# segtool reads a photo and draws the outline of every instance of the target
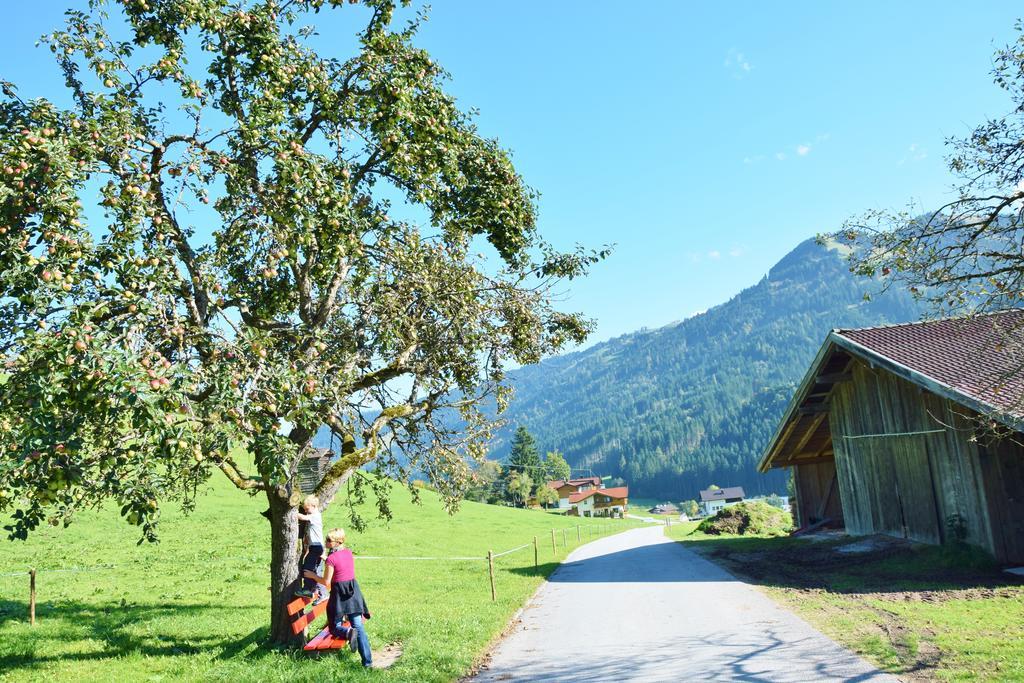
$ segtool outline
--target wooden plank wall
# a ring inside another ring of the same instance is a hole
[[[830,417],[839,486],[843,502],[846,527],[850,534],[884,533],[929,543],[942,543],[948,535],[949,519],[959,517],[966,526],[966,540],[995,553],[977,448],[970,438],[973,432],[959,412],[963,409],[881,369],[873,369],[861,361],[855,361],[852,381],[838,385],[833,393]],[[909,435],[903,433],[936,430],[941,433]],[[864,438],[847,438],[867,435],[889,435]]]
[[[794,521],[799,527],[807,526],[816,522],[822,517],[829,517],[834,525],[843,526],[843,509],[838,482],[832,484],[836,474],[835,461],[823,461],[815,463],[794,466],[795,487],[798,504],[797,512],[799,519]],[[823,502],[829,494],[830,486],[832,490],[823,514],[820,514]]]
[[[993,537],[996,556],[1007,562],[1024,563],[1024,447],[1020,444],[1024,436],[1016,435],[979,447],[981,464],[992,523]]]

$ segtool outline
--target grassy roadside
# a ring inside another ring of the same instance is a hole
[[[701,553],[745,579],[762,587],[772,598],[790,608],[826,634],[885,669],[907,680],[1024,680],[1024,585],[1002,573],[990,558],[971,548],[921,546],[881,539],[872,542],[841,537],[824,541],[788,538],[714,537],[695,532],[695,522],[666,530],[670,537]],[[863,552],[838,552],[840,547],[854,545]]]
[[[0,577],[0,680],[159,680],[308,681],[329,679],[397,681],[451,681],[466,673],[519,607],[565,555],[577,546],[576,527],[580,523],[584,544],[603,523],[610,533],[637,525],[633,522],[579,519],[468,502],[451,518],[432,494],[424,491],[422,507],[411,504],[404,490],[393,491],[393,522],[375,522],[364,534],[350,533],[350,545],[358,555],[407,556],[483,556],[530,542],[530,548],[496,559],[497,602],[491,603],[486,561],[357,561],[357,571],[373,615],[367,627],[375,650],[400,642],[404,654],[386,671],[363,672],[354,654],[344,653],[315,659],[300,653],[279,653],[262,646],[268,618],[269,539],[266,521],[258,514],[266,505],[216,478],[192,515],[165,512],[160,544],[137,546],[138,530],[123,523],[112,510],[83,516],[67,530],[45,528],[26,543],[0,540],[0,574],[38,567],[38,626],[27,626],[27,574]],[[325,513],[325,527],[344,526],[344,510],[339,506]],[[44,570],[114,564],[114,568],[97,571],[52,573]],[[540,574],[534,573],[532,539],[539,536]],[[557,548],[552,552],[551,529],[556,529]]]

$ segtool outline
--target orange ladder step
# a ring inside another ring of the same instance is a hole
[[[327,600],[324,600],[305,613],[295,618],[292,624],[293,633],[297,634],[303,631],[315,620],[327,610]]]

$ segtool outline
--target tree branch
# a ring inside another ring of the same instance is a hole
[[[194,250],[189,244],[174,215],[168,206],[164,192],[161,163],[167,146],[179,142],[186,142],[202,147],[201,143],[193,136],[176,135],[168,137],[163,144],[153,148],[150,166],[151,178],[151,187],[158,200],[163,216],[170,222],[172,229],[172,239],[179,257],[188,271],[193,295],[188,298],[188,304],[196,325],[205,327],[208,320],[209,297],[203,286]]]
[[[255,477],[249,476],[240,471],[237,466],[230,457],[214,458],[215,463],[227,477],[238,489],[246,491],[257,490],[264,491],[268,489],[262,479]],[[201,455],[196,455],[197,462],[201,462],[207,458]]]
[[[363,376],[351,385],[351,392],[360,391],[381,385],[404,374],[411,373],[412,369],[407,363],[418,347],[418,343],[413,343],[402,352],[393,362],[386,366]]]

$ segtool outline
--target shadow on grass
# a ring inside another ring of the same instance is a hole
[[[127,656],[168,657],[216,652],[211,659],[224,660],[232,659],[255,647],[246,657],[270,655],[279,652],[265,643],[267,628],[259,627],[241,639],[231,637],[173,633],[171,628],[162,629],[152,623],[157,620],[176,618],[186,620],[201,613],[222,611],[226,620],[240,608],[228,605],[188,604],[159,605],[119,604],[100,605],[61,600],[55,604],[43,603],[37,606],[38,627],[22,641],[0,649],[0,671],[9,672],[32,669],[49,662],[72,661],[103,661]],[[0,599],[0,626],[27,621],[27,603]],[[89,641],[103,644],[100,650],[89,652],[63,652],[54,643],[66,644],[75,641]]]
[[[550,578],[550,575],[562,564],[558,562],[546,562],[541,564],[537,567],[529,566],[508,568],[501,570],[514,574],[522,576],[539,576],[543,578]]]
[[[1000,566],[981,549],[961,544],[930,546],[878,536],[877,548],[863,552],[840,552],[839,547],[866,540],[841,536],[835,540],[817,541],[804,538],[781,537],[777,538],[701,537],[691,540],[685,538],[677,540],[685,547],[709,558],[742,578],[766,586],[802,589],[822,589],[837,593],[892,593],[971,590],[993,590],[1019,586],[1020,582],[1002,572]]]

